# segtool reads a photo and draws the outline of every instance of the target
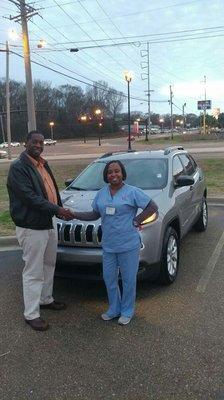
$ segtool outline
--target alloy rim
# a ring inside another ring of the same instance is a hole
[[[176,238],[172,235],[169,238],[167,246],[167,267],[169,275],[174,276],[175,276],[177,271],[178,257],[178,247]]]

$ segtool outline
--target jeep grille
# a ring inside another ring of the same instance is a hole
[[[81,224],[61,223],[57,222],[58,242],[59,244],[65,246],[81,246],[85,247],[89,246],[94,247],[101,247],[102,233],[101,225],[90,224],[86,225],[87,224]]]

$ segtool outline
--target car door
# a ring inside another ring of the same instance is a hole
[[[175,200],[175,207],[178,213],[180,219],[182,236],[183,235],[188,232],[190,224],[192,211],[191,203],[192,199],[192,190],[190,186],[179,187],[175,187],[175,181],[178,176],[182,175],[186,175],[186,171],[182,162],[179,157],[179,155],[176,155],[173,157],[172,168],[173,179],[174,185],[173,184],[174,189],[173,196]]]
[[[202,186],[201,180],[200,171],[196,164],[190,155],[186,154],[181,154],[179,155],[180,159],[184,166],[185,172],[185,174],[193,178],[194,179],[194,183],[190,188],[191,195],[189,207],[189,221],[190,225],[192,225],[196,218],[200,210],[202,195]]]
[[[181,160],[184,165],[186,172],[187,175],[191,176],[194,180],[194,185],[192,185],[191,190],[192,194],[191,198],[192,216],[192,224],[200,212],[201,209],[202,199],[204,192],[204,178],[203,174],[201,170],[198,166],[196,162],[190,154],[181,154],[180,157]]]

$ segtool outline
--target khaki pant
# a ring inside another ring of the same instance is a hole
[[[53,302],[52,291],[53,293],[53,284],[57,247],[57,230],[55,218],[53,218],[54,229],[44,230],[36,230],[18,227],[16,227],[16,235],[19,243],[23,251],[23,259],[25,263],[22,276],[23,278],[23,287],[24,307],[25,305],[24,314],[25,319],[30,320],[40,317],[40,304],[48,304]]]

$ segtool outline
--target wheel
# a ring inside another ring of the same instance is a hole
[[[176,232],[172,227],[168,227],[165,233],[163,242],[162,257],[160,265],[159,281],[163,284],[167,285],[173,283],[175,280],[177,275],[179,262],[179,240],[178,236]]]
[[[202,200],[202,204],[201,211],[199,217],[194,226],[194,229],[199,232],[202,232],[206,230],[208,223],[208,209],[206,199],[204,196]]]

